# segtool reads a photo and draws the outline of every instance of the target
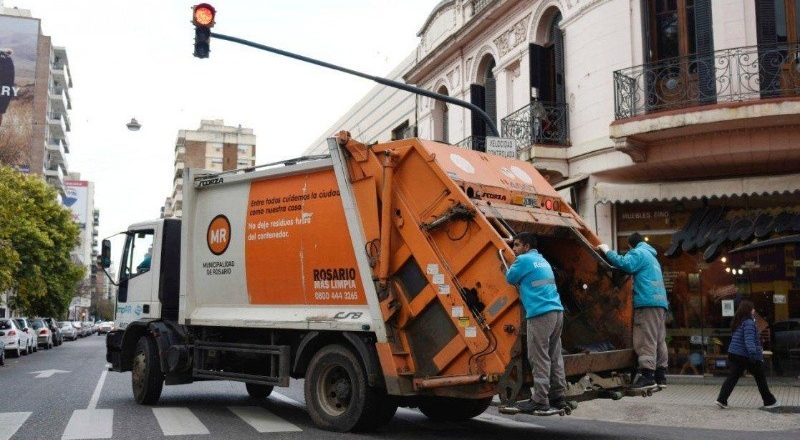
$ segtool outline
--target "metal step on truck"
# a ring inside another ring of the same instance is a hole
[[[569,399],[620,398],[630,382],[636,358],[631,348],[632,298],[630,280],[616,271],[593,249],[600,241],[530,163],[415,138],[365,146],[343,131],[329,140],[330,154],[220,173],[189,169],[183,177],[183,218],[132,224],[127,232],[118,275],[117,320],[122,328],[107,335],[107,358],[114,372],[132,371],[133,397],[141,404],[157,404],[163,386],[203,380],[241,381],[252,398],[266,398],[275,386],[287,387],[292,379],[304,379],[305,404],[314,424],[336,431],[370,430],[389,422],[398,406],[417,407],[431,419],[456,421],[478,416],[497,395],[505,406],[528,396],[532,378],[524,348],[524,312],[516,288],[505,281],[505,268],[515,259],[507,241],[516,233],[529,230],[539,236],[540,250],[552,264],[565,310],[564,355]],[[102,241],[102,266],[110,267],[110,241]]]

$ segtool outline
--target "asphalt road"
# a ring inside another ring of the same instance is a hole
[[[156,439],[174,437],[208,439],[308,439],[323,440],[350,437],[384,439],[455,439],[459,440],[497,438],[505,440],[517,438],[580,439],[751,439],[755,436],[773,439],[798,439],[799,432],[777,432],[761,433],[677,428],[592,421],[568,417],[501,416],[493,407],[477,418],[463,423],[433,423],[416,410],[401,408],[391,423],[377,432],[366,434],[339,434],[319,430],[311,422],[304,408],[301,381],[294,381],[290,388],[279,388],[265,401],[255,401],[248,398],[243,384],[232,382],[208,382],[166,387],[157,406],[139,406],[133,400],[130,387],[130,373],[106,372],[104,337],[92,336],[48,351],[43,350],[25,357],[7,360],[7,365],[0,368],[0,439],[81,439],[85,438]]]

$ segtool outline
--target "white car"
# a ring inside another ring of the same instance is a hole
[[[72,341],[76,340],[78,337],[78,331],[73,325],[70,321],[61,321],[58,323],[61,330],[64,340],[68,339]]]
[[[27,318],[10,318],[16,321],[17,325],[22,331],[25,335],[26,342],[27,346],[27,354],[32,353],[38,351],[38,344],[35,335]]]
[[[0,321],[0,338],[5,344],[5,351],[16,357],[18,357],[23,354],[27,354],[29,345],[28,340],[28,336],[20,329],[15,320],[6,318],[2,318]]]

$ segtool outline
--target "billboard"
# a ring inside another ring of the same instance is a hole
[[[39,30],[39,20],[35,19],[0,15],[0,162],[18,167],[29,168],[29,148],[33,127],[33,111],[34,89]]]
[[[88,181],[76,180],[64,180],[65,190],[65,196],[63,200],[64,205],[72,211],[73,219],[74,221],[83,227],[87,223],[88,213],[88,207],[87,203],[88,193]]]

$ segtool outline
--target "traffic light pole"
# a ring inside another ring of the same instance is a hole
[[[241,44],[298,60],[368,79],[383,85],[388,86],[467,108],[481,116],[486,124],[491,136],[500,136],[495,124],[484,110],[473,104],[465,101],[399,82],[380,77],[374,76],[304,56],[272,47],[260,44],[243,39],[213,32],[209,36],[219,39]]]

